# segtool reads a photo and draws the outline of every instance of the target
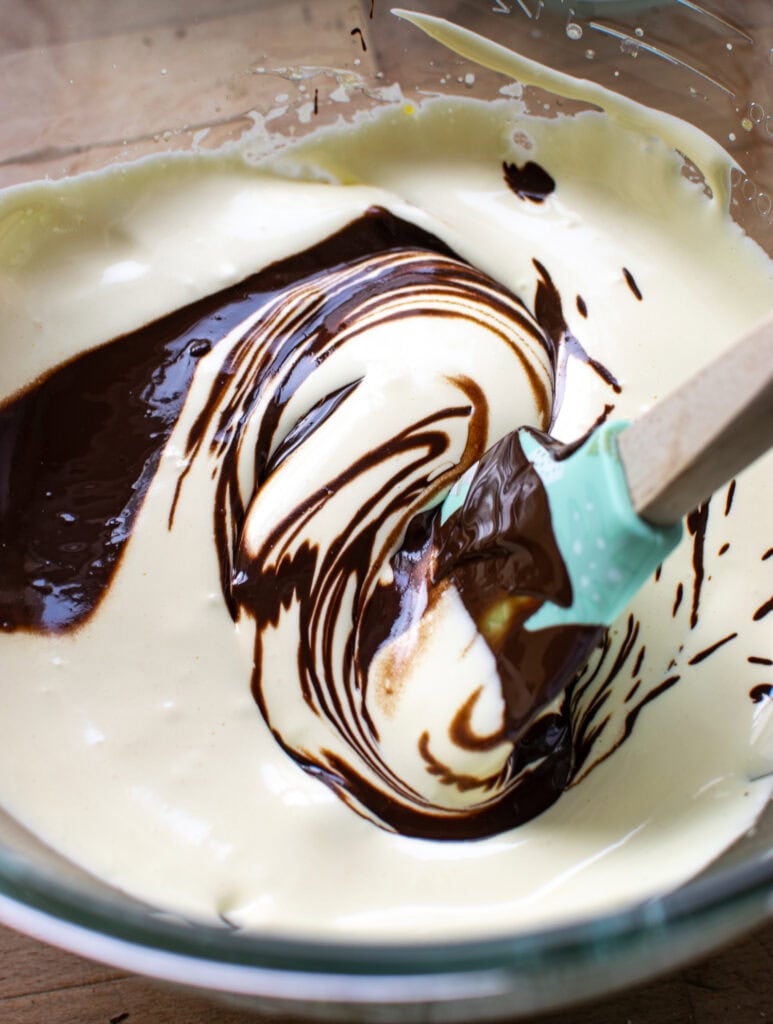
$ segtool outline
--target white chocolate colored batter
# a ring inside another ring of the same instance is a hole
[[[690,629],[691,547],[689,538],[632,606],[647,653],[641,686],[651,688],[671,672],[681,681],[642,709],[630,739],[568,790],[550,810],[516,830],[473,843],[417,840],[388,832],[357,814],[289,758],[273,739],[250,694],[251,625],[230,620],[220,593],[211,522],[213,485],[206,460],[193,460],[169,531],[166,527],[187,432],[225,355],[223,345],[201,361],[188,401],[145,500],[113,585],[92,619],[71,635],[0,634],[0,804],[57,849],[108,882],[166,909],[272,933],[381,940],[466,937],[521,931],[605,913],[670,889],[691,877],[751,826],[771,795],[771,700],[752,703],[748,692],[770,675],[747,658],[773,654],[773,616],[752,618],[771,592],[770,522],[760,511],[773,507],[773,465],[769,456],[742,475],[728,517],[721,494],[711,503],[699,621]],[[396,105],[354,125],[321,131],[256,169],[238,155],[168,157],[59,183],[9,189],[0,203],[0,299],[6,312],[0,362],[0,393],[8,395],[71,356],[234,282],[331,234],[372,205],[381,205],[431,231],[531,306],[537,280],[533,258],[545,265],[562,296],[567,322],[588,353],[611,369],[623,386],[619,397],[581,362],[571,360],[556,435],[568,440],[591,426],[606,402],[615,402],[615,416],[633,418],[768,313],[773,295],[772,265],[729,219],[719,202],[681,174],[681,159],[665,142],[600,112],[553,120],[525,119],[509,101],[434,100],[413,111]],[[496,414],[491,439],[537,415],[525,391],[510,410],[513,382],[493,365],[480,367]],[[521,200],[505,185],[501,162],[537,161],[557,183],[541,205]],[[599,760],[621,735],[626,709],[622,685],[605,707],[610,719],[591,760]],[[437,644],[431,670],[441,678],[451,672],[458,652]],[[732,631],[738,635],[703,661],[687,662]],[[390,400],[387,375],[381,416],[403,414]],[[418,388],[434,386],[431,367],[418,369]],[[688,596],[672,616],[673,595],[680,580]],[[644,297],[635,299],[621,268],[631,271]],[[612,630],[613,653],[624,637],[623,621]],[[587,303],[587,319],[577,311],[577,294]],[[449,610],[452,631],[465,614]]]

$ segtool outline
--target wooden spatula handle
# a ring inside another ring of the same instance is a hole
[[[773,318],[769,318],[725,353],[623,431],[617,439],[634,509],[643,519],[662,525],[675,523],[773,445]]]

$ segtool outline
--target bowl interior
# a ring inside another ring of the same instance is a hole
[[[131,5],[82,0],[63,7],[49,0],[33,5],[6,4],[0,32],[0,56],[7,73],[4,100],[8,113],[0,132],[0,186],[76,174],[153,153],[217,147],[251,132],[266,153],[284,136],[298,136],[340,116],[335,94],[343,81],[350,88],[346,116],[384,102],[397,81],[409,99],[439,93],[495,97],[503,79],[474,66],[438,48],[392,16],[378,0],[318,0],[313,4],[235,0],[146,0]],[[700,949],[707,937],[752,926],[769,912],[773,862],[773,814],[769,809],[754,829],[684,888],[619,914],[539,933],[466,943],[425,943],[412,946],[317,943],[200,925],[143,903],[103,883],[55,852],[0,809],[0,893],[17,903],[107,937],[200,960],[309,974],[404,977],[506,969],[521,977],[554,969],[562,957],[585,967],[623,955],[643,973],[661,966],[670,943],[680,943],[678,956]],[[747,232],[773,255],[773,98],[769,60],[773,38],[770,2],[713,4],[710,12],[695,4],[578,0],[571,12],[560,0],[485,4],[432,0],[411,6],[452,19],[572,75],[588,78],[696,124],[729,150],[739,164],[733,180],[733,215]],[[557,114],[571,108],[536,89],[526,90],[527,106],[544,113],[546,100]],[[298,117],[311,102],[318,108],[318,119]]]

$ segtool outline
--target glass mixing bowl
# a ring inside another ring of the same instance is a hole
[[[276,134],[297,134],[339,117],[341,87],[347,96],[346,115],[382,102],[394,81],[408,98],[441,92],[494,97],[503,80],[447,53],[392,17],[382,0],[315,0],[314,4],[279,0],[136,0],[132,5],[98,0],[25,4],[2,0],[0,23],[3,119],[0,128],[0,186],[70,175],[162,151],[216,147],[263,123],[255,144],[270,149]],[[219,994],[261,1009],[332,1020],[465,1020],[524,1015],[610,992],[700,955],[761,922],[773,910],[773,814],[769,809],[753,830],[687,886],[622,913],[530,934],[469,942],[380,945],[295,941],[192,924],[115,891],[65,860],[0,810],[0,920],[33,936],[133,971]],[[409,5],[457,21],[560,70],[597,82],[699,125],[729,150],[743,169],[733,173],[732,212],[740,224],[773,256],[773,7],[768,0],[662,0],[572,0],[437,0]],[[524,97],[533,110],[570,108],[549,94],[527,87]],[[315,119],[298,115],[313,103]]]

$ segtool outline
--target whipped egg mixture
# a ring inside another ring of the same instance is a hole
[[[155,158],[66,181],[11,188],[0,197],[0,294],[5,312],[0,363],[0,623],[0,803],[24,825],[96,876],[150,903],[192,918],[295,936],[373,939],[458,938],[526,930],[606,912],[679,886],[751,827],[771,795],[773,614],[772,462],[764,458],[688,518],[684,541],[595,650],[586,669],[515,744],[502,737],[502,679],[494,651],[452,585],[412,629],[401,629],[401,605],[383,599],[414,551],[405,533],[494,442],[525,423],[572,442],[605,416],[634,419],[770,312],[772,264],[728,217],[724,188],[730,160],[709,139],[684,125],[685,149],[707,178],[692,182],[674,145],[674,121],[601,92],[587,98],[602,108],[558,118],[526,117],[519,101],[448,98],[395,104],[292,143],[257,164],[241,149]],[[426,18],[426,28],[483,63],[527,80],[534,68],[475,37]]]

